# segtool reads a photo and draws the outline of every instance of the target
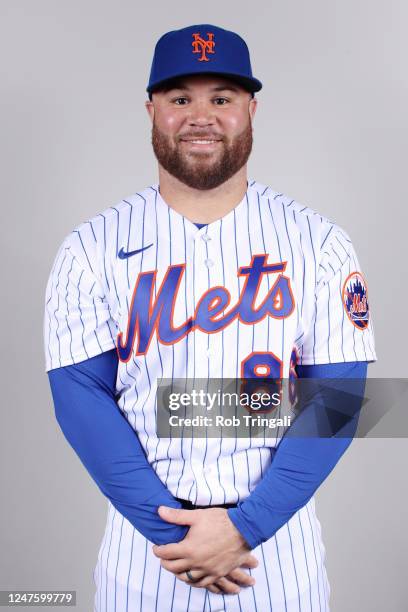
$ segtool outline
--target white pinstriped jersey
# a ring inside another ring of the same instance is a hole
[[[161,378],[239,378],[249,357],[255,353],[271,355],[283,377],[288,377],[294,348],[300,365],[376,360],[372,323],[368,308],[366,284],[348,234],[329,219],[262,184],[249,180],[247,192],[241,202],[225,216],[201,229],[165,204],[156,184],[125,199],[77,227],[65,239],[58,252],[47,284],[44,329],[46,370],[77,363],[118,346],[120,358],[117,379],[118,405],[137,433],[151,466],[174,495],[202,505],[242,501],[257,484],[268,465],[279,438],[201,439],[159,439],[156,434],[156,381]],[[246,283],[258,264],[257,288],[251,294]],[[227,301],[217,310],[217,299]],[[118,256],[122,249],[130,256]],[[142,282],[146,282],[144,294],[140,288]]]

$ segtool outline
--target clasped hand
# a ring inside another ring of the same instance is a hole
[[[166,521],[174,524],[190,526],[187,534],[183,540],[177,543],[153,546],[153,552],[161,561],[161,565],[176,576],[180,580],[196,587],[204,587],[215,593],[239,593],[240,586],[249,586],[255,584],[255,579],[244,570],[255,568],[258,564],[257,559],[251,554],[248,546],[240,533],[229,518],[227,510],[223,508],[210,508],[193,510],[177,509],[161,506],[158,511],[161,518]],[[194,582],[190,581],[185,572],[190,571],[194,578]]]

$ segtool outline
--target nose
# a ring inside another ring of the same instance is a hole
[[[204,100],[200,101],[196,100],[196,101],[190,103],[189,108],[189,114],[188,121],[189,125],[193,126],[204,127],[214,125],[215,121],[215,112],[214,106],[211,102]]]

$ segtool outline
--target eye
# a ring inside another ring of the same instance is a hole
[[[228,99],[223,97],[219,97],[215,98],[216,105],[225,105],[226,102],[228,102]]]
[[[178,105],[184,105],[184,102],[188,100],[187,99],[186,97],[177,97],[172,101]]]

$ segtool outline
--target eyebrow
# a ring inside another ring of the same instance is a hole
[[[238,88],[234,87],[233,85],[225,84],[227,85],[222,85],[216,86],[211,88],[211,91],[216,92],[222,91],[226,91],[239,92]],[[172,85],[167,88],[166,89],[167,93],[168,91],[177,90],[182,90],[191,91],[191,88],[183,82],[180,82],[180,83]]]

